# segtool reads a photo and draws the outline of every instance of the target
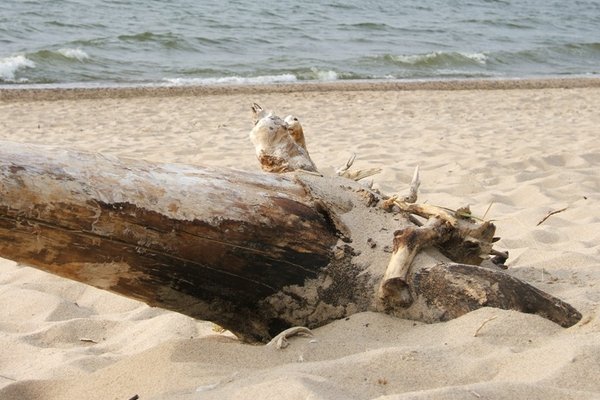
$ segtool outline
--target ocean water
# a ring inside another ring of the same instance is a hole
[[[420,80],[466,78],[505,78],[600,75],[600,1],[510,0],[399,0],[297,1],[129,0],[1,0],[0,5],[0,85],[4,87],[49,86],[173,85],[350,80]]]

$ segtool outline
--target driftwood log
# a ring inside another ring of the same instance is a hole
[[[473,220],[463,211],[456,213],[439,208],[408,203],[406,198],[385,196],[347,177],[361,178],[377,170],[349,172],[351,162],[339,171],[339,176],[321,177],[307,152],[304,137],[292,134],[296,126],[255,106],[255,125],[251,135],[264,170],[287,173],[273,174],[121,159],[103,155],[0,141],[0,255],[45,271],[201,319],[213,321],[248,341],[266,341],[290,326],[316,327],[360,311],[375,310],[427,322],[449,320],[486,305],[538,314],[566,327],[574,324],[582,317],[573,307],[493,267],[488,255],[500,254],[492,249],[494,225]],[[419,178],[417,173],[408,197],[414,201]],[[489,266],[465,265],[483,263]]]

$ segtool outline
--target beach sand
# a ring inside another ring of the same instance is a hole
[[[475,214],[496,221],[499,249],[510,251],[509,270],[516,276],[572,304],[584,314],[581,322],[566,330],[538,316],[485,308],[446,323],[428,325],[373,313],[361,313],[314,330],[314,339],[294,337],[286,350],[242,344],[229,334],[215,332],[211,323],[196,320],[0,259],[0,400],[13,399],[142,399],[600,399],[600,138],[600,88],[597,80],[584,80],[576,84],[531,81],[473,84],[392,86],[367,84],[190,89],[0,91],[0,136],[6,140],[44,144],[150,160],[259,170],[247,132],[251,129],[250,104],[256,102],[283,115],[294,114],[302,120],[311,157],[323,171],[343,165],[352,153],[358,154],[356,167],[383,167],[383,172],[375,178],[375,185],[386,193],[405,192],[416,164],[421,167],[420,201],[455,208],[469,204]],[[550,212],[563,209],[540,224],[536,225]]]

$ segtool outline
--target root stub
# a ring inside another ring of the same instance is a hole
[[[440,264],[430,268],[421,270],[411,278],[411,291],[420,297],[441,316],[440,320],[450,320],[482,307],[492,307],[534,314],[544,317],[564,327],[570,327],[580,321],[582,316],[575,308],[561,300],[501,271],[471,265],[457,264]]]

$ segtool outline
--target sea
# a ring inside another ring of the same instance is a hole
[[[379,0],[316,1],[266,0],[0,0],[0,88],[44,87],[82,87],[258,84],[355,80],[401,80],[494,79],[596,76],[600,74],[600,0]]]

